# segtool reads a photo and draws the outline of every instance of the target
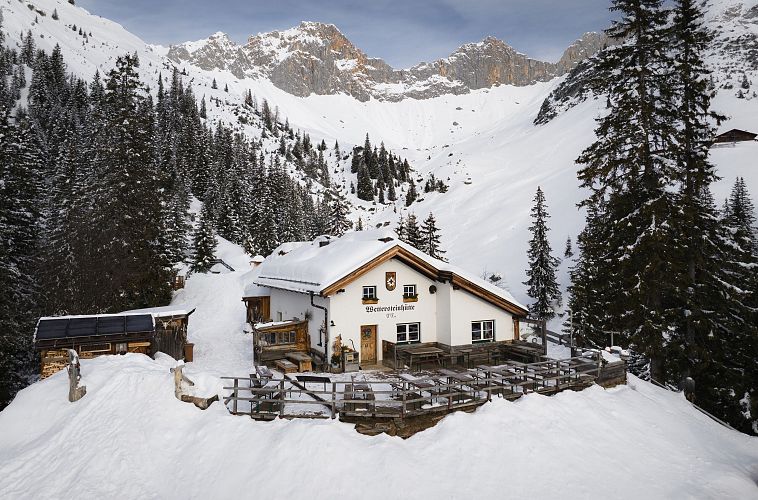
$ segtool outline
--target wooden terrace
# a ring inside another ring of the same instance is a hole
[[[378,373],[373,381],[360,374],[338,380],[334,377],[313,375],[289,375],[279,376],[260,366],[255,373],[245,377],[226,377],[224,402],[231,413],[237,415],[248,415],[254,419],[267,420],[278,418],[338,418],[353,421],[363,419],[402,419],[427,415],[439,415],[461,410],[472,410],[496,397],[514,400],[528,393],[552,394],[566,390],[580,390],[594,384],[608,367],[600,358],[594,359],[578,357],[562,360],[549,360],[532,363],[511,361],[493,366],[481,365],[468,369],[441,369],[415,374],[405,372],[392,374],[382,379]],[[625,376],[625,364],[619,362]]]

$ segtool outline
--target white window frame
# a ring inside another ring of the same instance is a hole
[[[415,322],[413,323],[402,323],[396,324],[396,344],[412,344],[421,342],[420,333],[420,323]],[[416,326],[415,339],[411,338],[410,326]],[[404,335],[404,340],[400,340],[400,335]],[[401,327],[405,331],[401,332]]]
[[[493,342],[495,339],[495,320],[479,320],[477,321],[472,321],[471,325],[471,333],[472,343],[485,342]],[[475,338],[474,335],[475,330],[474,329],[475,325],[479,325],[479,332],[480,338]],[[488,324],[489,328],[484,327]],[[487,332],[490,335],[486,335]]]
[[[409,285],[403,285],[403,297],[406,298],[414,298],[418,296],[417,290],[417,286],[415,284],[411,284]],[[410,294],[409,290],[411,290]]]
[[[362,286],[362,300],[378,300],[377,290],[377,286]]]

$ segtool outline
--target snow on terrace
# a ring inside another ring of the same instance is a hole
[[[350,232],[339,238],[321,237],[310,243],[288,244],[278,248],[271,255],[260,267],[259,276],[255,281],[259,285],[317,294],[338,280],[397,246],[401,247],[440,271],[448,271],[475,284],[523,309],[528,309],[516,301],[510,293],[485,281],[474,275],[446,262],[430,257],[411,246],[399,240],[395,232],[387,229]]]
[[[233,498],[252,495],[262,498],[462,498],[524,497],[531,498],[758,498],[758,440],[720,427],[693,409],[682,397],[631,378],[630,385],[609,390],[596,387],[577,393],[567,392],[551,397],[529,395],[514,403],[496,399],[472,414],[460,413],[446,417],[437,426],[405,440],[384,435],[370,437],[356,433],[351,426],[337,421],[283,420],[266,423],[229,415],[219,403],[204,411],[175,399],[167,362],[130,354],[81,361],[87,395],[74,405],[66,400],[67,379],[63,371],[22,391],[0,417],[0,498],[20,499],[75,498]]]

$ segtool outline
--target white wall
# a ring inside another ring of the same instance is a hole
[[[452,290],[451,299],[451,345],[464,345],[472,343],[471,334],[471,322],[481,320],[495,320],[495,341],[501,341],[514,340],[513,321],[511,314],[466,291],[460,290]]]
[[[441,285],[395,259],[390,259],[349,284],[343,293],[336,294],[330,298],[330,316],[336,325],[331,330],[331,338],[341,334],[344,344],[351,346],[351,339],[356,349],[360,350],[360,325],[377,325],[377,361],[382,359],[382,340],[396,342],[397,323],[420,323],[420,342],[437,342],[437,299],[429,291],[430,285]],[[377,286],[378,303],[374,305],[362,304],[362,286]],[[417,288],[418,302],[403,303],[403,285],[415,284]],[[397,311],[367,312],[367,307],[382,308],[393,306],[412,306],[414,310]],[[385,285],[386,272],[395,272],[397,281],[396,290],[388,291]]]

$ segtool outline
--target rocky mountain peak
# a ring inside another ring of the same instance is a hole
[[[531,59],[496,37],[490,35],[479,42],[462,45],[447,57],[431,62],[419,64],[409,69],[395,69],[381,59],[370,57],[357,47],[333,24],[305,21],[293,28],[254,35],[242,46],[236,44],[223,33],[217,33],[205,40],[172,46],[167,54],[170,59],[196,65],[203,69],[226,69],[239,78],[265,76],[281,89],[298,96],[345,93],[363,101],[373,98],[396,101],[406,98],[424,99],[451,93],[458,94],[502,84],[528,85],[560,76],[573,67],[580,59],[592,54],[603,44],[602,35],[588,33],[572,45],[558,64]]]

